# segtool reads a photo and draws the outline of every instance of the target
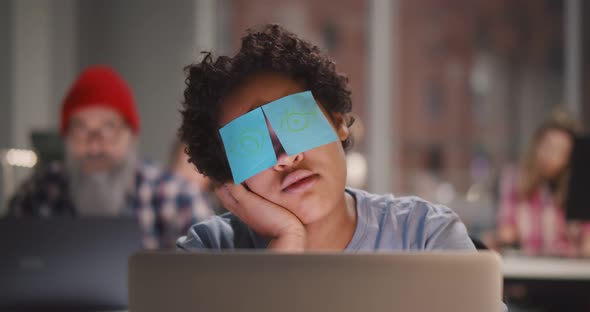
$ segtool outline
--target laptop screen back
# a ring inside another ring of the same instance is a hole
[[[129,300],[130,311],[154,312],[159,311],[197,311],[220,312],[224,311],[289,312],[317,312],[332,311],[347,312],[370,311],[411,311],[496,312],[501,311],[502,278],[500,260],[496,254],[489,252],[469,252],[346,254],[283,254],[242,252],[218,253],[144,253],[135,255],[130,259]]]
[[[136,221],[130,218],[87,218],[53,217],[51,218],[8,218],[0,219],[0,249],[3,253],[0,257],[0,310],[19,310],[34,309],[38,310],[57,309],[118,309],[125,308],[127,304],[127,263],[129,255],[141,249],[141,235]]]
[[[568,187],[568,192],[566,202],[566,216],[568,220],[590,221],[590,136],[576,138],[572,153],[571,160],[571,172]]]

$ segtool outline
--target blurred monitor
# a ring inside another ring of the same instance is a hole
[[[568,192],[566,202],[566,216],[568,220],[590,221],[590,136],[576,138],[571,158],[571,173],[569,181]]]
[[[65,157],[64,153],[64,142],[62,136],[56,131],[51,131],[33,131],[31,134],[31,141],[33,148],[37,154],[39,159],[39,165],[44,166],[53,162],[63,162]]]
[[[127,274],[128,256],[141,249],[141,235],[137,221],[131,218],[106,218],[92,217],[86,218],[64,217],[40,218],[24,217],[22,218],[0,218],[0,311],[47,311],[58,310],[62,311],[81,310],[91,311],[125,309],[127,305]]]

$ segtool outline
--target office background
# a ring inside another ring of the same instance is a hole
[[[580,0],[444,0],[346,0],[334,1],[202,0],[148,1],[84,0],[1,0],[0,8],[0,149],[31,149],[31,131],[56,132],[61,102],[70,84],[81,70],[92,63],[108,64],[120,72],[134,90],[142,121],[140,155],[160,163],[166,163],[179,121],[179,110],[184,84],[183,66],[199,59],[199,51],[211,50],[219,54],[235,52],[245,29],[267,22],[277,22],[318,45],[336,61],[337,69],[349,75],[355,113],[359,121],[353,129],[357,137],[350,168],[355,184],[376,192],[419,195],[448,205],[458,212],[471,230],[477,232],[493,227],[498,178],[503,168],[516,163],[535,127],[553,111],[559,109],[569,112],[586,126],[590,121],[590,31],[590,4]],[[4,168],[0,199],[2,209],[14,189],[32,170],[12,166],[9,180]]]

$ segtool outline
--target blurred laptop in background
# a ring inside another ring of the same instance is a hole
[[[127,269],[128,257],[133,253],[141,250],[141,233],[137,222],[131,218],[114,218],[104,217],[82,218],[64,217],[60,218],[6,218],[0,219],[0,298],[0,311],[95,310],[107,310],[124,309],[127,305]]]

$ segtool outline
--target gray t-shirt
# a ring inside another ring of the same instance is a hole
[[[369,251],[410,251],[433,250],[476,250],[468,235],[465,227],[455,213],[446,207],[432,204],[416,197],[404,197],[396,198],[392,195],[377,195],[347,187],[346,191],[356,199],[357,223],[354,235],[345,250],[346,252]],[[182,250],[188,250],[211,249],[215,250],[230,249],[265,249],[268,242],[258,235],[231,213],[210,218],[210,219],[192,226],[187,235],[177,240],[177,247]]]

